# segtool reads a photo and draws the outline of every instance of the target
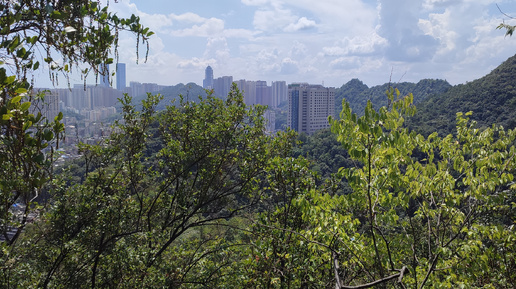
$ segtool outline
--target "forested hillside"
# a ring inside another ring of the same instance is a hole
[[[501,125],[508,129],[516,127],[516,55],[507,60],[487,75],[479,79],[467,83],[454,86],[447,91],[441,94],[435,94],[423,100],[417,105],[418,113],[408,121],[410,127],[425,134],[429,134],[433,131],[437,131],[442,135],[452,133],[455,126],[455,118],[457,112],[465,112],[472,111],[471,119],[477,121],[480,127],[490,126],[494,124]]]
[[[336,90],[336,115],[338,115],[342,109],[342,100],[345,99],[350,103],[352,110],[361,114],[369,100],[373,103],[373,107],[378,108],[387,105],[386,91],[390,88],[397,88],[403,96],[411,92],[414,96],[414,103],[417,104],[429,97],[446,92],[451,86],[448,82],[444,80],[424,79],[416,83],[403,82],[399,83],[388,83],[381,85],[374,86],[370,88],[361,81],[357,79],[353,79],[348,82]]]

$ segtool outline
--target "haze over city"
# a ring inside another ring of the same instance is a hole
[[[441,0],[352,0],[348,1],[330,0],[311,1],[303,0],[229,0],[219,1],[119,0],[117,3],[110,1],[110,9],[122,17],[128,17],[133,13],[141,17],[141,23],[156,33],[151,39],[148,61],[144,64],[145,47],[140,47],[140,63],[136,65],[135,38],[122,32],[119,51],[119,61],[127,64],[127,83],[134,81],[169,85],[192,82],[202,85],[205,67],[209,65],[214,69],[215,77],[230,75],[236,80],[241,79],[315,83],[338,87],[353,78],[358,78],[372,86],[390,81],[417,81],[424,78],[445,79],[453,85],[476,79],[488,73],[515,52],[515,38],[504,37],[505,30],[495,30],[499,24],[510,19],[507,15],[516,16],[516,5],[515,1]],[[49,87],[48,73],[42,72],[37,78],[36,86]],[[71,77],[71,83],[81,83],[80,77],[76,75]],[[90,78],[87,82],[94,83],[96,79]],[[67,85],[63,80],[59,85]]]

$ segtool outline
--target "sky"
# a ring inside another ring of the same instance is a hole
[[[477,79],[487,74],[516,52],[516,36],[505,38],[505,31],[495,29],[501,22],[516,25],[516,21],[501,13],[498,7],[506,14],[516,17],[516,1],[511,0],[284,0],[119,0],[110,0],[109,9],[120,17],[128,17],[132,14],[139,16],[142,24],[155,33],[151,38],[148,62],[136,64],[136,38],[128,33],[121,34],[119,61],[127,64],[127,83],[133,81],[172,85],[192,82],[202,85],[206,66],[210,65],[214,71],[214,77],[231,76],[235,79],[275,81],[302,82],[339,87],[355,77],[370,86],[391,82],[416,82],[422,79],[444,79],[454,85]],[[81,82],[77,75],[71,81]],[[142,46],[140,57],[146,52]]]

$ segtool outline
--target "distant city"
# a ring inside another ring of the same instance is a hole
[[[65,113],[66,137],[65,144],[73,145],[79,141],[94,143],[110,133],[107,119],[117,113],[115,106],[124,93],[134,96],[138,96],[148,93],[157,93],[168,87],[152,83],[141,83],[132,81],[126,87],[126,64],[119,63],[115,66],[114,79],[110,78],[110,65],[102,65],[99,69],[102,74],[97,85],[75,84],[72,88],[58,89],[47,89],[44,105],[33,105],[49,119],[53,119],[59,112]],[[205,76],[203,82],[203,89],[212,90],[215,96],[224,97],[228,95],[234,82],[244,96],[244,102],[249,106],[258,104],[268,106],[264,116],[267,121],[266,130],[270,133],[275,132],[276,113],[287,113],[287,126],[299,132],[311,134],[318,130],[329,127],[327,118],[334,115],[335,105],[335,88],[328,88],[321,85],[316,85],[305,83],[294,83],[287,85],[286,81],[272,81],[270,86],[266,81],[241,79],[234,81],[232,76],[223,76],[215,78],[213,68],[209,65],[205,70]]]

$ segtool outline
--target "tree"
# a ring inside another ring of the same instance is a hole
[[[289,216],[289,222],[297,222],[302,227],[274,225],[275,230],[295,236],[298,242],[290,242],[291,246],[269,257],[269,264],[280,264],[283,256],[310,256],[304,262],[323,269],[318,276],[320,282],[331,281],[334,288],[367,288],[375,286],[386,288],[448,288],[453,287],[476,288],[512,288],[516,283],[516,250],[512,244],[516,236],[514,225],[516,218],[514,214],[515,195],[514,174],[516,166],[515,130],[506,131],[496,126],[480,130],[468,118],[470,114],[457,113],[457,134],[439,137],[435,132],[426,138],[403,127],[404,117],[413,113],[412,96],[400,97],[399,91],[391,90],[388,94],[390,106],[375,111],[369,101],[362,118],[353,113],[345,101],[339,120],[331,119],[332,130],[358,166],[351,168],[341,168],[340,176],[346,178],[352,190],[350,194],[338,195],[326,190],[314,188],[299,191],[283,209],[298,213]],[[297,282],[301,282],[303,274],[296,274]],[[278,273],[275,277],[280,278],[284,273]]]
[[[335,254],[335,265],[340,261],[343,271],[336,271],[337,284],[341,288],[365,288],[361,284],[395,278],[404,286],[420,288],[430,285],[478,287],[486,286],[514,286],[514,248],[506,243],[514,237],[513,223],[514,215],[510,215],[514,194],[513,174],[516,167],[514,142],[516,131],[496,127],[480,130],[461,113],[457,113],[457,134],[441,138],[435,133],[425,138],[403,127],[403,115],[413,112],[411,95],[398,99],[399,91],[388,93],[391,109],[382,108],[376,113],[368,103],[363,117],[357,118],[345,103],[340,121],[332,120],[332,129],[353,158],[362,163],[362,167],[341,170],[354,192],[342,199],[340,211],[347,217],[351,232],[338,230],[342,245]],[[344,285],[349,282],[358,283],[355,287]],[[510,218],[506,219],[503,214],[509,214]],[[400,272],[389,276],[389,272]]]
[[[65,78],[74,66],[78,68],[84,64],[88,67],[80,71],[86,76],[91,71],[97,73],[106,74],[101,65],[113,63],[113,56],[118,57],[117,50],[120,31],[129,31],[135,34],[137,38],[136,49],[138,53],[138,43],[148,44],[148,38],[154,33],[141,25],[138,17],[133,15],[128,19],[120,18],[115,14],[110,13],[107,6],[101,7],[98,1],[84,0],[46,0],[42,1],[30,0],[4,1],[0,6],[0,55],[1,61],[13,71],[19,80],[26,80],[28,72],[39,69],[40,61],[45,62],[48,66],[52,80],[57,81],[57,75],[53,72],[64,72]]]
[[[13,261],[4,272],[4,279],[16,284],[25,280],[44,288],[61,286],[78,288],[89,287],[186,287],[196,285],[215,286],[226,279],[227,269],[235,262],[233,248],[243,245],[229,223],[236,221],[233,217],[245,212],[260,200],[265,192],[262,188],[268,163],[288,145],[284,138],[273,139],[264,133],[263,107],[246,107],[240,92],[235,87],[225,100],[209,96],[196,102],[182,100],[177,107],[172,106],[159,113],[154,112],[160,97],[151,95],[142,105],[142,111],[137,111],[127,95],[123,100],[123,121],[117,124],[117,133],[99,145],[82,145],[86,166],[86,178],[81,184],[66,185],[66,179],[54,183],[53,202],[36,226],[32,226],[19,245],[13,248],[21,257],[20,262]],[[22,272],[38,277],[31,279]]]
[[[75,66],[85,78],[91,70],[98,74],[107,72],[99,70],[100,64],[113,62],[112,55],[117,56],[118,37],[119,31],[126,30],[136,34],[138,40],[147,43],[148,38],[153,33],[140,24],[138,17],[133,16],[129,19],[122,19],[108,12],[108,7],[101,7],[97,1],[82,0],[78,1],[37,0],[16,0],[0,2],[0,113],[0,198],[1,202],[0,215],[0,231],[2,251],[0,257],[4,262],[9,259],[10,249],[3,247],[13,245],[19,237],[28,221],[35,218],[35,201],[41,194],[43,187],[51,181],[53,164],[56,157],[55,151],[58,147],[64,131],[61,114],[50,120],[46,119],[37,107],[45,101],[45,93],[33,91],[30,78],[32,72],[40,69],[40,61],[48,65],[50,77],[55,82],[60,73],[66,77]],[[87,69],[78,69],[86,65]]]

